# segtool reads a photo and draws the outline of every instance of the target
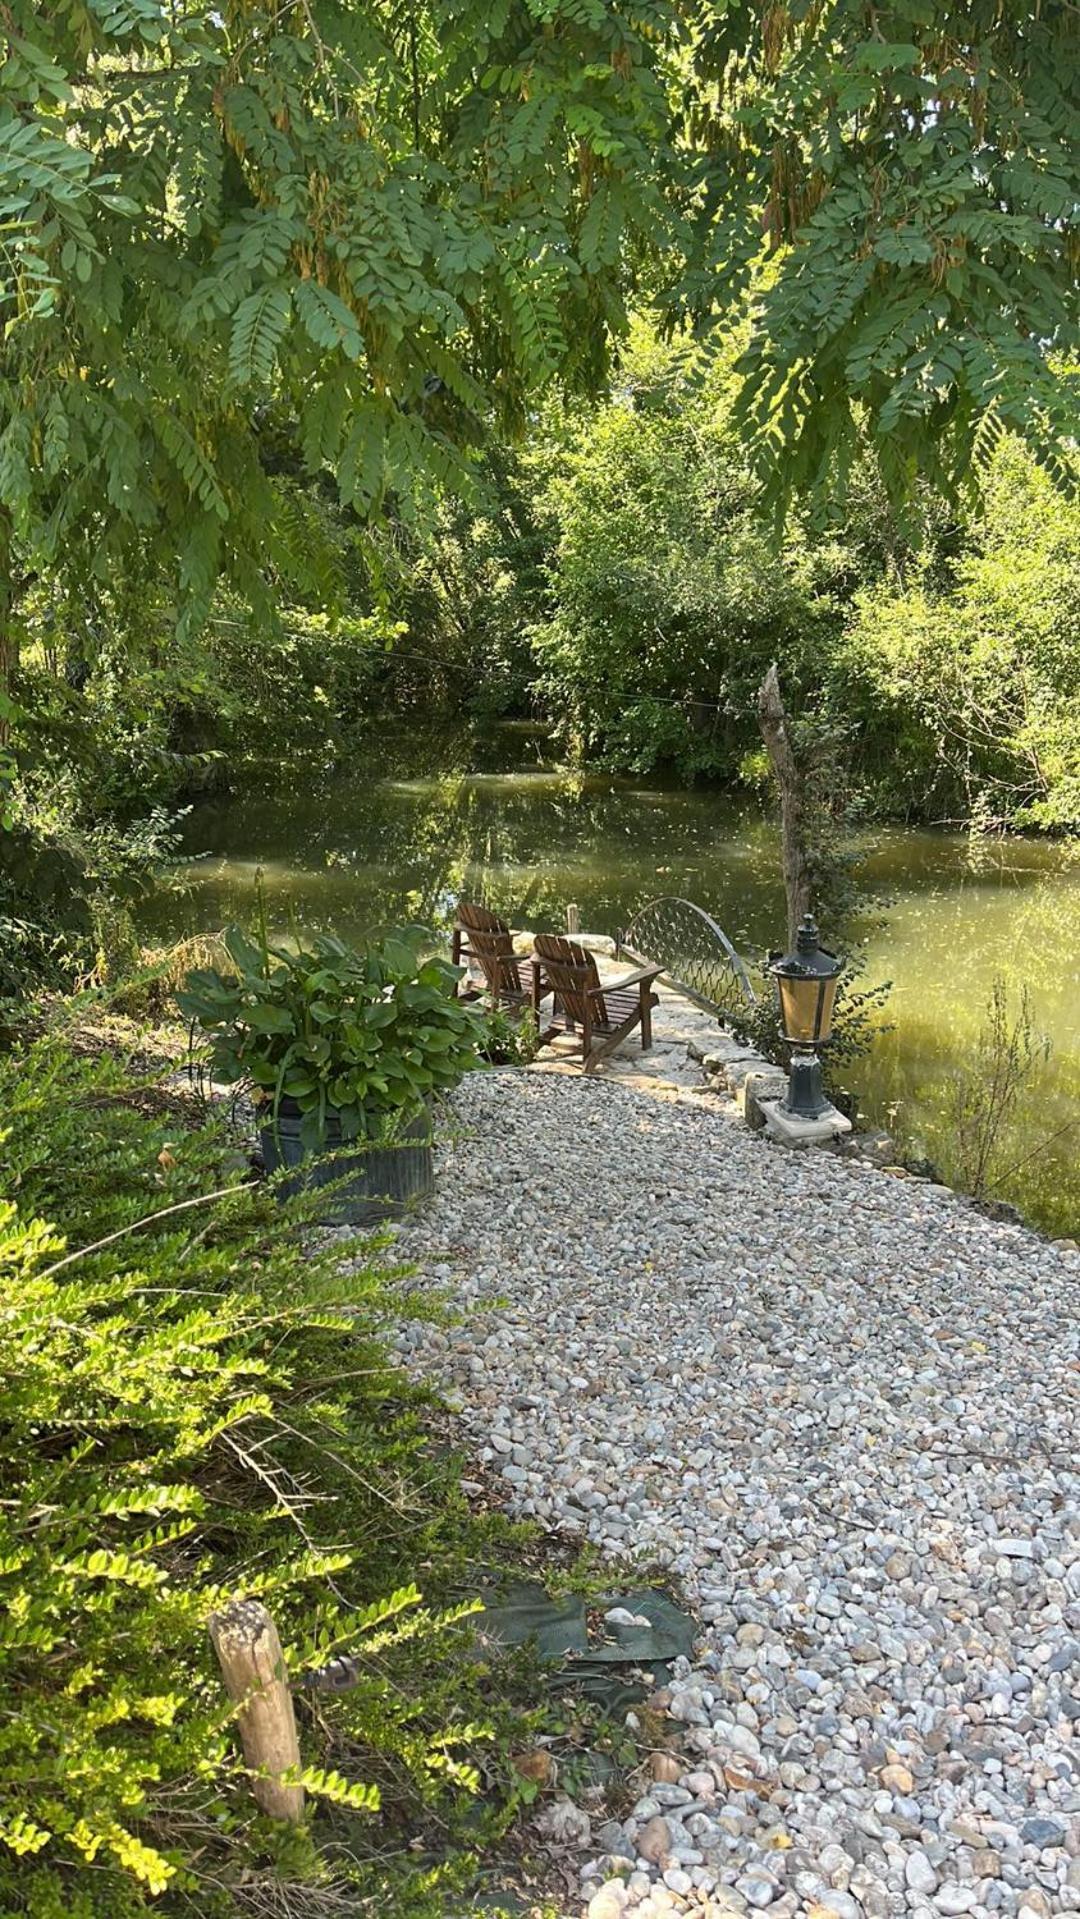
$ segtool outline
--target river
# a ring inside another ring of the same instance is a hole
[[[350,767],[295,766],[190,811],[176,885],[146,903],[144,930],[159,939],[251,920],[258,875],[275,925],[326,929],[354,939],[404,917],[445,928],[458,893],[480,894],[512,921],[561,929],[568,901],[578,903],[584,928],[613,931],[656,894],[681,894],[708,908],[740,949],[754,957],[782,942],[784,921],[775,826],[760,810],[711,791],[574,773],[551,763],[545,738],[531,727],[504,724],[484,734],[431,726],[366,742]],[[886,901],[883,927],[869,932],[866,980],[892,980],[886,1030],[848,1075],[866,1121],[887,1126],[950,1173],[955,1171],[949,1087],[972,1052],[995,978],[1005,979],[1014,1014],[1026,984],[1036,1027],[1052,1048],[1028,1083],[1000,1162],[997,1196],[1012,1200],[1049,1232],[1080,1234],[1080,848],[1034,838],[978,840],[938,831],[896,828],[877,832],[864,844],[861,872]]]

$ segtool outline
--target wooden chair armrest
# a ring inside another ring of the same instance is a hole
[[[663,966],[650,966],[628,975],[620,976],[602,983],[599,988],[589,989],[591,993],[620,991],[641,984],[650,983],[664,972]]]

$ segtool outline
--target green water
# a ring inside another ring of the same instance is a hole
[[[147,907],[146,932],[167,938],[250,918],[260,871],[272,920],[360,935],[405,917],[445,926],[458,893],[479,893],[508,917],[540,928],[564,926],[566,902],[577,902],[583,927],[609,931],[628,922],[637,906],[661,893],[681,894],[708,908],[740,948],[753,956],[782,941],[784,916],[774,827],[758,813],[715,793],[569,773],[549,763],[543,737],[524,727],[503,726],[483,738],[438,730],[370,741],[347,769],[292,766],[278,778],[193,810],[186,824],[187,863],[177,890],[160,894]],[[1004,975],[1016,1004],[1021,983],[1028,984],[1036,1024],[1054,1048],[1025,1094],[1002,1164],[1000,1192],[1053,1232],[1080,1230],[1080,858],[1066,846],[1034,839],[982,842],[926,830],[893,830],[877,835],[864,860],[865,875],[889,898],[887,930],[870,941],[868,979],[892,979],[888,1031],[850,1076],[867,1119],[889,1125],[949,1169],[950,1138],[942,1117],[955,1064],[969,1053],[995,976]]]

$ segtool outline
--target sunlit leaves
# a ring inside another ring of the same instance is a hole
[[[711,127],[715,158],[704,154],[697,169],[707,215],[698,227],[699,266],[711,265],[726,298],[746,292],[755,266],[756,222],[763,205],[774,258],[744,365],[743,417],[773,497],[780,503],[799,487],[834,496],[861,434],[870,434],[890,490],[904,495],[920,470],[948,494],[986,473],[981,458],[991,419],[1020,432],[1060,480],[1068,480],[1067,448],[1077,429],[1076,391],[1053,354],[1073,352],[1080,329],[1077,216],[1080,195],[1080,22],[1073,9],[945,0],[894,0],[869,15],[858,0],[835,6],[767,9],[759,39],[740,8],[699,36],[693,58],[702,91],[693,122],[699,139]],[[703,283],[690,279],[676,290],[676,302],[701,306]],[[710,115],[707,88],[720,89]]]

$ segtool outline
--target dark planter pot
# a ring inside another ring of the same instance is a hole
[[[430,1116],[425,1110],[402,1127],[398,1144],[368,1147],[358,1142],[343,1145],[338,1117],[330,1111],[326,1116],[326,1142],[315,1155],[300,1140],[300,1109],[293,1100],[282,1099],[275,1124],[259,1128],[264,1165],[271,1174],[282,1168],[297,1169],[278,1188],[281,1198],[337,1183],[337,1189],[327,1200],[324,1219],[335,1224],[374,1225],[400,1216],[435,1190]]]

